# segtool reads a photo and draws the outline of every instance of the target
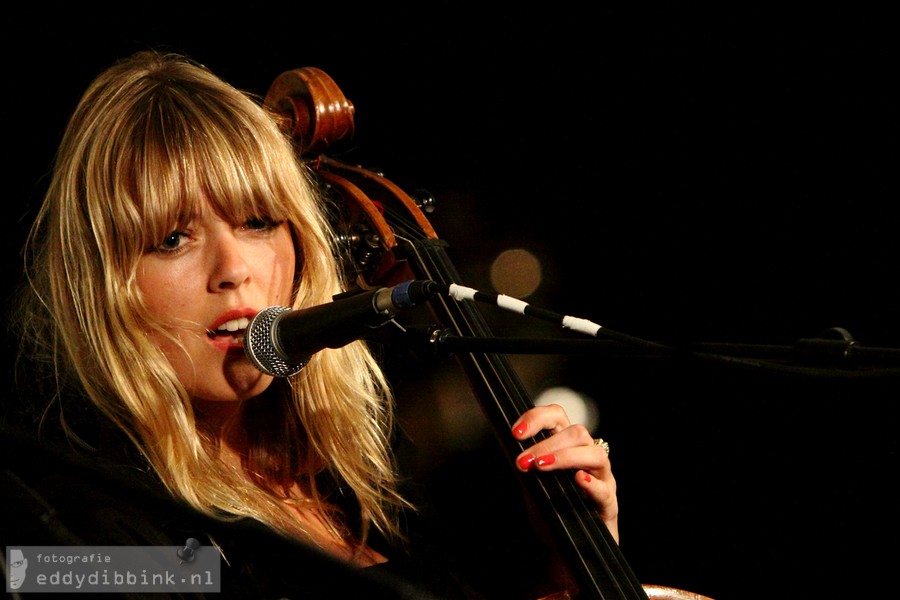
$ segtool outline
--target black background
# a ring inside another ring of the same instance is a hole
[[[843,326],[864,346],[900,348],[900,294],[897,290],[897,66],[896,21],[876,10],[578,9],[561,4],[484,12],[458,3],[413,10],[241,6],[186,18],[183,7],[147,4],[145,15],[34,15],[5,25],[8,176],[4,262],[15,263],[67,117],[88,81],[113,60],[145,46],[186,52],[238,87],[263,95],[278,73],[303,66],[318,66],[332,77],[355,106],[356,136],[339,151],[408,189],[429,188],[438,202],[432,221],[468,285],[488,290],[487,265],[501,249],[519,245],[539,255],[546,269],[543,287],[528,301],[647,339],[787,345]],[[599,433],[611,442],[622,510],[622,548],[641,580],[689,590],[719,599],[879,593],[893,578],[896,564],[897,388],[895,379],[781,375],[660,362],[560,356],[518,358],[533,389],[568,384],[597,400],[601,414]],[[503,550],[502,502],[474,452],[482,442],[433,441],[443,433],[434,418],[435,431],[418,437],[441,492],[478,577],[501,583],[516,572],[492,563]],[[427,374],[400,397],[406,419],[426,419],[440,380]],[[498,316],[500,331],[543,335],[547,329]]]

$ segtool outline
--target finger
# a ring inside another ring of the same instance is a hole
[[[552,435],[534,443],[535,444],[526,450],[533,452],[539,455],[547,453],[553,453],[562,451],[568,448],[589,448],[593,446],[593,438],[587,428],[581,424],[574,424]]]
[[[577,468],[600,469],[608,463],[608,459],[604,460],[601,455],[605,455],[605,451],[601,448],[594,445],[594,441],[588,429],[583,424],[576,424],[568,427],[559,432],[524,449],[517,458],[517,464],[520,470],[526,471],[534,467],[543,470],[551,470],[569,468]]]
[[[552,433],[556,433],[565,429],[570,426],[569,418],[562,406],[554,404],[531,408],[522,414],[512,425],[512,432],[515,439],[522,440],[533,437],[540,431],[548,431]]]
[[[583,469],[589,471],[596,477],[603,477],[611,468],[608,454],[602,446],[595,445],[592,438],[586,432],[578,431],[575,426],[541,443],[537,444],[525,453],[531,452],[535,454],[534,467],[543,471],[569,469]],[[569,443],[568,437],[577,436],[577,443]],[[586,434],[587,442],[583,442]]]
[[[604,479],[593,476],[588,471],[580,470],[575,473],[576,484],[584,490],[589,499],[598,505],[601,518],[607,526],[618,544],[619,539],[617,518],[618,514],[618,506],[615,480],[612,476],[611,471],[608,471],[608,477]]]

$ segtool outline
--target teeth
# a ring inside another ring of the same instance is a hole
[[[217,331],[223,331],[234,332],[240,330],[246,329],[249,324],[249,318],[238,318],[240,319],[231,320],[224,323],[217,328]]]

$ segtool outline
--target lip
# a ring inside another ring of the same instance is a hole
[[[252,319],[259,311],[256,309],[248,307],[243,308],[229,309],[218,316],[211,324],[208,328],[209,331],[216,331],[223,324],[229,321],[243,318]],[[208,338],[209,343],[216,348],[224,352],[237,349],[243,350],[242,331],[238,332],[241,336],[240,340],[235,338],[234,336],[225,334],[212,336]]]
[[[243,318],[252,319],[259,311],[255,309],[247,307],[245,308],[240,308],[227,310],[216,318],[209,327],[209,329],[214,331],[223,324],[228,321]]]

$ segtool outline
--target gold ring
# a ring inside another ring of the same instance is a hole
[[[608,456],[610,451],[609,443],[605,441],[601,438],[596,438],[593,442],[594,446],[598,446],[603,448],[606,452]]]

